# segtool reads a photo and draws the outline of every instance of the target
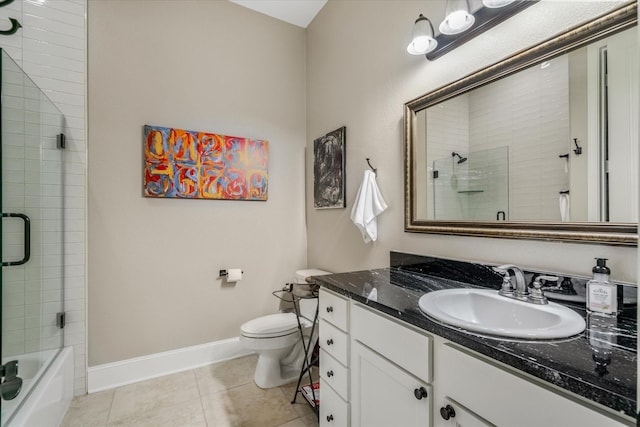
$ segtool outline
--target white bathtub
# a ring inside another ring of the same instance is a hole
[[[55,427],[59,426],[73,397],[74,375],[73,348],[66,347],[59,351],[51,363],[40,368],[43,372],[39,372],[40,360],[49,356],[37,353],[16,357],[19,361],[19,377],[23,378],[22,396],[10,401],[2,401],[2,419],[1,426],[6,427]],[[51,350],[52,354],[58,350]]]

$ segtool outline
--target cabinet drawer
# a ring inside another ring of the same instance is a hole
[[[349,427],[349,404],[342,399],[326,382],[324,379],[321,379],[321,393],[319,409],[319,426],[328,427]]]
[[[343,399],[348,400],[348,382],[349,374],[348,369],[322,349],[320,352],[320,363],[319,367],[320,377],[334,389]]]
[[[326,321],[321,320],[319,326],[320,347],[344,365],[348,367],[348,336],[340,330]]]
[[[426,382],[431,382],[432,378],[432,338],[415,331],[408,325],[403,325],[373,312],[356,304],[351,307],[351,316],[352,338],[361,342],[414,375]]]
[[[320,318],[325,320],[344,331],[348,331],[348,301],[344,298],[321,288],[319,294],[319,314]]]
[[[503,367],[487,362],[472,355],[445,344],[439,350],[437,356],[437,377],[439,392],[458,402],[488,421],[499,426],[540,427],[540,426],[553,427],[579,426],[590,427],[621,426],[620,422],[558,393],[553,392],[529,380],[508,371]],[[523,399],[527,402],[535,402],[535,410],[522,411]]]

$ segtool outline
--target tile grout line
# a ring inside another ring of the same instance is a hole
[[[118,387],[113,390],[113,394],[112,395],[107,418],[106,422],[105,427],[108,427],[110,422],[113,405],[114,403],[117,390],[120,387]]]
[[[195,371],[197,368],[196,369],[192,369],[191,372],[193,373],[198,391],[200,407],[201,408],[206,427],[209,427],[209,421],[208,421],[206,412],[204,406],[203,399],[204,397],[202,391],[200,382],[198,378],[198,376]]]

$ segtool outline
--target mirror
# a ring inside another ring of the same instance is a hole
[[[634,2],[405,104],[405,231],[417,232],[602,243],[637,246],[638,198],[638,88],[637,6]]]

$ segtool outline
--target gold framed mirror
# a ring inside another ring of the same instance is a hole
[[[632,2],[447,85],[407,102],[404,106],[405,162],[405,231],[409,232],[638,246],[638,93],[637,2]],[[612,75],[618,57],[624,62],[614,79]]]

